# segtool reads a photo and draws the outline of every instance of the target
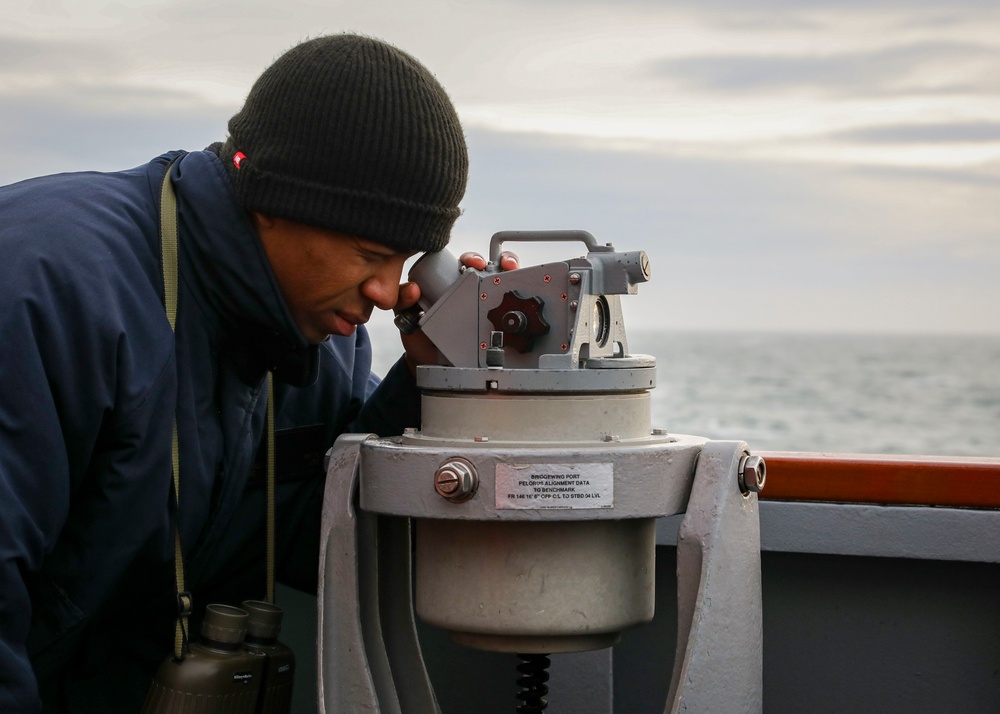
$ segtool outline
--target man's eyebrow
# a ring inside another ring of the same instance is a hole
[[[355,246],[361,251],[386,257],[390,257],[397,254],[397,251],[392,248],[376,242],[363,239],[358,239]]]

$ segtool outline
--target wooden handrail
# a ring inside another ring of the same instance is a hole
[[[1000,458],[907,456],[794,452],[755,452],[764,458],[766,466],[766,482],[760,498],[766,500],[861,503],[984,508],[1000,508]]]

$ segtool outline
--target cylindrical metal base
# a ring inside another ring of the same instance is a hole
[[[605,444],[644,446],[650,439],[650,403],[647,389],[628,382],[628,390],[578,393],[567,387],[578,374],[555,370],[545,375],[543,392],[521,392],[504,389],[499,374],[481,370],[480,379],[497,379],[497,388],[475,393],[454,389],[424,389],[421,432],[404,438],[411,446],[455,449],[451,458],[467,457],[482,464],[484,452],[496,449],[491,468],[477,476],[486,485],[464,507],[469,508],[486,493],[495,507],[488,520],[425,518],[416,519],[416,611],[424,621],[450,631],[455,642],[480,649],[525,653],[573,652],[608,647],[618,640],[621,630],[650,620],[654,614],[654,518],[594,518],[614,507],[614,485],[628,483],[613,458],[595,465],[592,456]],[[546,512],[547,518],[508,520],[495,515],[512,508],[499,492],[519,503],[517,513]],[[531,481],[553,469],[577,476],[571,485]],[[578,488],[570,498],[548,499],[539,494]],[[592,370],[596,375],[618,377],[607,370]],[[568,517],[552,520],[553,509]],[[554,465],[552,453],[565,453]],[[539,449],[550,451],[539,461]],[[642,383],[652,385],[652,375]]]
[[[416,610],[422,619],[452,632],[453,639],[462,644],[488,650],[533,653],[571,652],[602,648],[615,644],[622,629],[648,621],[653,617],[655,519],[548,522],[488,522],[420,519],[416,526]]]
[[[647,391],[618,394],[584,395],[499,394],[479,395],[441,392],[425,393],[422,398],[422,436],[429,439],[468,440],[486,436],[491,442],[552,443],[566,443],[598,441],[605,437],[615,437],[619,440],[644,439],[650,436],[650,397]]]

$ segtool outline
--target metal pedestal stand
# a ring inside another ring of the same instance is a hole
[[[438,424],[391,439],[355,434],[340,438],[329,457],[321,556],[319,657],[321,712],[440,713],[420,652],[414,621],[411,521],[417,530],[417,609],[424,619],[450,630],[455,641],[478,648],[514,652],[580,651],[612,645],[621,630],[652,618],[652,562],[654,518],[684,512],[678,547],[679,636],[666,712],[760,712],[762,699],[759,523],[756,492],[763,484],[763,464],[740,442],[717,442],[645,429],[645,436],[585,432],[600,401],[587,394],[564,405],[568,426],[548,441],[483,436],[484,423],[472,426],[461,408],[445,410],[453,427]],[[482,411],[507,424],[526,405],[517,398],[498,398],[485,404],[477,394]],[[582,503],[584,507],[561,507],[555,500]],[[647,408],[639,396],[634,412]]]

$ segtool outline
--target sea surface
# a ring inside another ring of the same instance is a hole
[[[653,355],[657,362],[657,385],[652,394],[652,424],[676,433],[746,441],[752,449],[764,450],[1000,457],[1000,336],[777,334],[737,333],[683,333],[628,327],[629,352]],[[383,374],[401,351],[390,327],[375,325],[371,328],[375,345],[375,369]]]

